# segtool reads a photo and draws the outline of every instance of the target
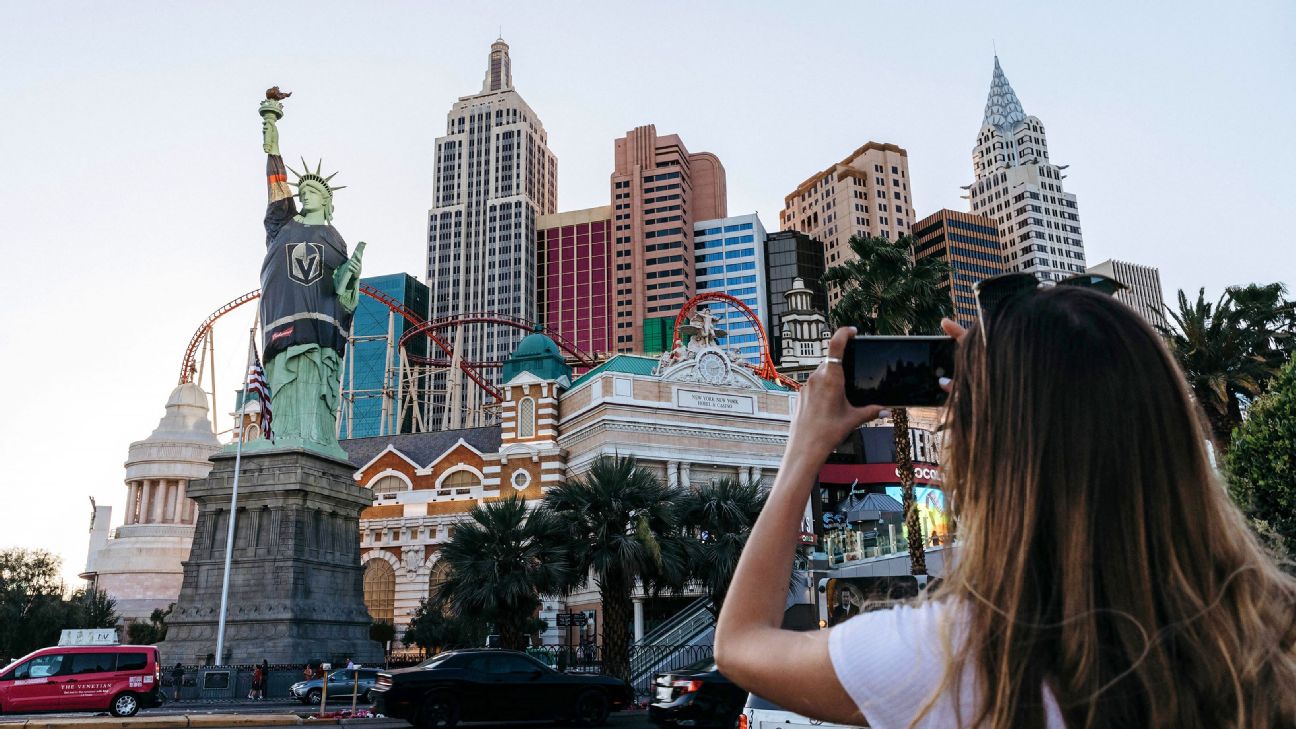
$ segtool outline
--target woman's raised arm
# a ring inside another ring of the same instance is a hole
[[[829,358],[816,370],[802,391],[783,460],[768,500],[744,548],[721,613],[716,633],[715,652],[718,666],[725,676],[749,691],[786,708],[817,719],[862,724],[858,708],[836,678],[829,655],[828,630],[801,632],[781,629],[793,559],[805,507],[820,468],[834,448],[855,428],[885,412],[878,406],[855,408],[846,401],[841,357],[854,328],[839,328],[829,343]]]

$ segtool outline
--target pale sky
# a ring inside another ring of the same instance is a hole
[[[1296,286],[1295,183],[1296,4],[1289,2],[1012,2],[553,2],[73,3],[0,1],[0,247],[10,287],[0,314],[0,371],[8,413],[0,422],[0,546],[44,547],[62,555],[70,583],[85,563],[90,496],[114,507],[113,524],[121,523],[127,445],[150,434],[178,377],[184,346],[206,314],[257,285],[263,248],[264,164],[256,105],[271,84],[294,92],[279,130],[285,158],[324,158],[326,170],[340,170],[335,223],[350,245],[367,240],[365,275],[406,271],[422,278],[434,141],[455,98],[479,90],[489,45],[501,29],[511,48],[515,86],[544,122],[559,163],[559,210],[607,204],[613,140],[640,123],[680,135],[691,150],[715,152],[727,168],[730,214],[758,211],[767,229],[776,231],[783,194],[869,140],[899,144],[909,152],[914,207],[920,218],[942,207],[967,210],[960,186],[972,181],[971,156],[997,51],[1024,108],[1048,126],[1051,159],[1070,166],[1065,188],[1076,194],[1089,263],[1113,257],[1160,267],[1166,296],[1204,286],[1212,298],[1228,285],[1281,280]],[[250,309],[218,328],[220,424],[228,428],[233,390],[240,382]]]

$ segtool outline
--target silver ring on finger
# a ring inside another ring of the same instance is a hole
[[[843,361],[841,359],[836,357],[828,356],[823,359],[823,363],[828,364],[836,364],[840,365]]]

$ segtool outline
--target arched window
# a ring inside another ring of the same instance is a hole
[[[445,583],[450,574],[450,566],[448,562],[443,559],[436,561],[431,571],[429,579],[429,592],[428,596],[429,600],[435,600],[437,596],[437,592],[441,585]]]
[[[371,490],[376,494],[382,496],[388,496],[400,491],[408,490],[408,486],[404,480],[393,474],[389,474],[376,479],[370,486]]]
[[[470,494],[472,489],[481,486],[481,481],[475,473],[465,470],[461,470],[452,473],[445,477],[441,484],[440,488],[442,492],[456,494]]]
[[[535,402],[533,398],[528,397],[523,399],[518,403],[517,412],[517,433],[519,438],[527,438],[534,437],[535,433]]]
[[[363,580],[363,592],[365,604],[373,621],[394,624],[395,573],[393,567],[385,560],[376,558],[366,561]]]

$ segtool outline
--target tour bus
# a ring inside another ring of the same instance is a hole
[[[108,711],[119,717],[133,716],[140,708],[160,705],[162,701],[160,689],[161,667],[157,648],[153,646],[121,645],[83,645],[42,648],[17,660],[0,672],[0,714],[39,712]]]

